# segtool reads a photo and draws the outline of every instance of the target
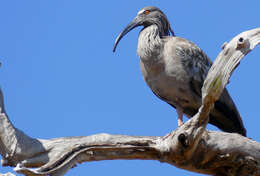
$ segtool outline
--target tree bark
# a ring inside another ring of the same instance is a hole
[[[78,163],[93,161],[123,159],[131,160],[135,159],[150,160],[157,160],[161,162],[166,162],[174,166],[195,172],[212,175],[249,175],[260,176],[260,143],[253,140],[234,133],[230,133],[209,131],[205,130],[208,120],[208,116],[215,102],[221,94],[234,70],[238,65],[241,59],[257,45],[260,43],[260,28],[256,28],[242,33],[233,38],[230,42],[223,45],[220,53],[212,66],[204,83],[202,90],[202,105],[196,115],[176,130],[162,137],[142,136],[132,136],[105,134],[98,134],[90,136],[57,138],[47,140],[31,138],[18,129],[13,126],[5,112],[2,92],[0,92],[0,152],[3,166],[13,166],[15,171],[29,176],[36,175],[44,175],[59,176],[64,175],[67,171]]]
[[[1,174],[0,172],[0,176],[16,176],[11,173]]]

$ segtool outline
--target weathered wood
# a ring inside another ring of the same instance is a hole
[[[1,174],[0,172],[0,176],[16,176],[11,173]]]
[[[213,175],[249,175],[260,176],[260,143],[254,141],[237,134],[231,133],[209,131],[205,130],[208,119],[208,115],[214,103],[218,98],[226,85],[233,71],[237,66],[241,59],[257,45],[260,43],[260,28],[249,30],[238,35],[225,45],[211,68],[202,88],[203,104],[196,115],[179,128],[163,137],[131,136],[104,134],[98,134],[90,136],[61,138],[51,139],[47,140],[31,138],[13,126],[9,119],[4,109],[3,96],[0,91],[0,152],[3,158],[2,165],[7,166],[16,166],[14,170],[25,175],[50,175],[57,176],[64,175],[67,171],[78,163],[103,160],[129,159],[157,160],[161,162],[166,162],[177,167],[195,172]]]

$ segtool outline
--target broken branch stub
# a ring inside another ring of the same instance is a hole
[[[232,39],[229,43],[225,42],[222,46],[222,50],[211,67],[205,80],[202,89],[202,104],[205,105],[201,107],[200,111],[206,111],[210,112],[210,108],[204,107],[215,102],[219,98],[221,94],[229,80],[234,70],[239,64],[243,57],[256,47],[260,42],[260,28],[256,28],[248,31],[243,32]],[[208,117],[204,117],[199,121],[203,121]]]

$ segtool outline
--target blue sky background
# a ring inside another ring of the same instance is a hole
[[[46,139],[67,136],[84,136],[103,132],[115,134],[161,136],[177,128],[176,113],[174,109],[154,96],[143,80],[139,67],[139,59],[136,53],[136,47],[139,29],[132,30],[120,43],[115,54],[111,52],[115,38],[119,33],[135,16],[142,7],[150,5],[157,6],[166,13],[176,35],[191,40],[204,50],[213,61],[216,57],[222,44],[241,32],[250,29],[260,26],[259,15],[260,1],[226,1],[222,0],[214,1],[201,1],[132,0],[126,1],[119,0],[109,1],[93,1],[79,0],[75,1],[47,0],[42,1],[28,0],[16,0],[12,1],[1,1],[0,10],[0,60],[2,64],[0,71],[0,84],[5,96],[5,103],[7,112],[15,126],[33,137]],[[260,142],[259,123],[259,111],[260,88],[259,79],[260,51],[259,47],[246,57],[232,76],[228,89],[240,112],[247,130],[248,137]],[[202,175],[182,170],[169,165],[155,161],[103,161],[82,164],[68,172],[68,176],[90,175],[94,176],[109,175],[117,176],[148,175],[152,176],[165,175]],[[0,166],[0,173],[12,171],[12,168]],[[209,125],[208,129],[215,130],[217,129]]]

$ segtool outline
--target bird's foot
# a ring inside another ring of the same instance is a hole
[[[184,124],[182,119],[178,118],[178,127],[182,126]]]
[[[164,137],[163,135],[163,140],[167,139],[171,134],[172,133],[170,133],[166,134]]]

